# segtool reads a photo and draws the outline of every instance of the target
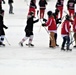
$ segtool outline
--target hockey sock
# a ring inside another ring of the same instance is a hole
[[[32,43],[33,39],[33,35],[32,34],[29,38],[29,43]]]
[[[22,43],[30,37],[26,37],[26,36],[21,40],[21,44]]]

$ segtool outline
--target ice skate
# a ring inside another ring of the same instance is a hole
[[[23,47],[23,43],[21,42],[19,42],[19,44],[22,48]]]
[[[5,43],[4,45],[1,41],[0,43],[0,47],[5,47]]]
[[[29,44],[25,44],[27,45],[25,46],[34,47],[34,45],[30,43]]]
[[[72,47],[76,48],[76,44],[75,46]]]
[[[60,47],[58,46],[60,45],[56,44],[57,47]]]
[[[72,48],[71,50],[68,46],[66,49],[68,51],[72,51]]]
[[[72,49],[67,49],[67,51],[72,51]]]
[[[63,48],[60,49],[63,51],[65,51],[65,49]]]

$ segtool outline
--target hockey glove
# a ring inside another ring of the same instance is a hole
[[[47,21],[44,17],[43,20],[44,21],[46,22]]]
[[[39,19],[37,19],[37,21],[38,23]]]
[[[8,29],[8,27],[7,27],[4,29]]]
[[[61,24],[61,19],[60,18],[56,20],[56,24]]]
[[[47,25],[45,24],[44,22],[42,25],[43,27]]]

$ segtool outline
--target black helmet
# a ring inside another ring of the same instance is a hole
[[[52,11],[48,11],[47,14],[49,16],[53,15],[52,14]]]
[[[69,20],[71,17],[68,15],[65,16],[66,20]]]

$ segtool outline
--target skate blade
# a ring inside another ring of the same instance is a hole
[[[25,45],[29,47],[35,47],[28,44]]]

